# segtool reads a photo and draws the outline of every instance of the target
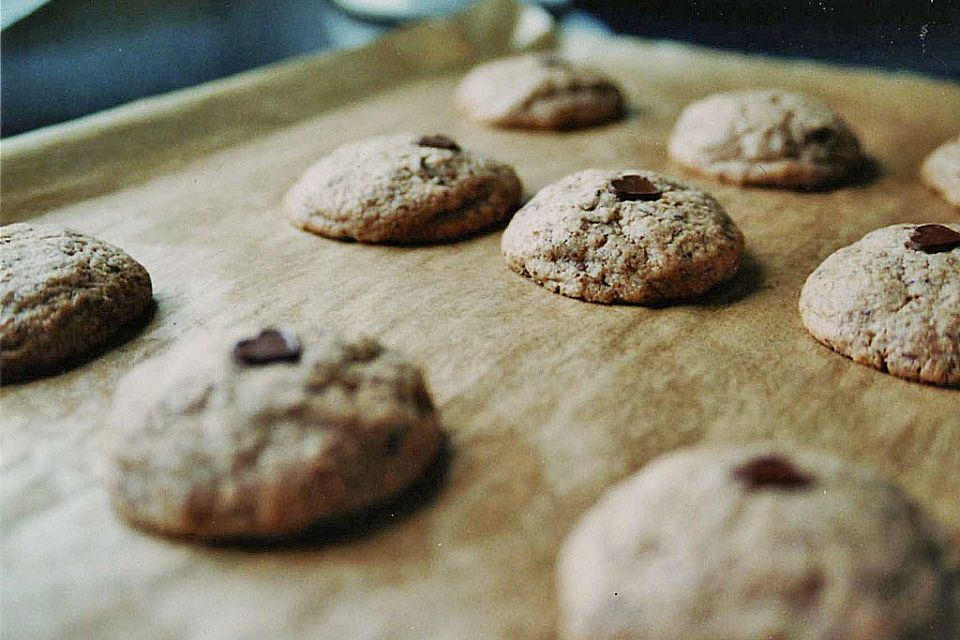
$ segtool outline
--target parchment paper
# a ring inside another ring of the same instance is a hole
[[[806,276],[826,255],[877,227],[897,222],[956,221],[959,213],[921,187],[916,170],[926,153],[960,129],[960,87],[924,78],[746,57],[636,40],[568,41],[569,54],[603,68],[624,85],[635,109],[626,121],[571,134],[487,130],[453,112],[450,97],[463,68],[508,46],[517,14],[511,3],[492,1],[461,20],[407,29],[366,50],[290,63],[4,143],[3,219],[65,224],[117,244],[147,265],[154,279],[158,313],[137,337],[75,371],[2,391],[3,631],[8,638],[478,638],[554,636],[553,566],[560,541],[581,513],[607,488],[659,454],[692,443],[777,438],[817,446],[897,476],[941,522],[955,547],[960,537],[960,391],[914,384],[852,363],[813,342],[800,325],[795,301]],[[449,433],[451,453],[445,476],[420,504],[401,502],[364,535],[309,539],[292,548],[210,548],[158,539],[125,527],[113,516],[100,483],[104,418],[115,382],[132,367],[187,333],[243,323],[320,323],[334,330],[374,335],[423,364]],[[734,284],[697,302],[661,309],[599,306],[560,297],[507,270],[499,254],[499,231],[451,244],[416,248],[380,247],[330,241],[298,231],[281,220],[279,200],[307,164],[345,140],[396,130],[449,133],[465,147],[514,163],[530,193],[582,167],[645,167],[675,173],[712,191],[746,233],[750,258]],[[777,85],[819,96],[849,118],[880,168],[874,180],[828,192],[804,193],[730,187],[683,173],[666,162],[665,141],[682,106],[717,89]]]

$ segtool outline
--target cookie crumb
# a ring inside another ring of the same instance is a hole
[[[245,365],[260,365],[281,362],[296,362],[300,360],[301,348],[297,337],[290,332],[272,329],[263,329],[257,337],[240,340],[233,348],[233,357],[237,363]]]

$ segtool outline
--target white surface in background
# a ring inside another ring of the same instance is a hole
[[[333,0],[334,3],[347,10],[359,14],[381,19],[404,19],[430,17],[438,16],[452,13],[473,4],[475,0]],[[570,0],[523,0],[529,4],[538,4],[557,7],[569,4]]]
[[[334,3],[349,11],[372,17],[393,19],[417,17],[428,17],[442,15],[454,12],[471,4],[473,0],[334,0]]]
[[[0,5],[0,26],[4,29],[33,12],[50,0],[4,0]]]

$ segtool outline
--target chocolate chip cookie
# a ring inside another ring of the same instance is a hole
[[[925,160],[922,166],[921,174],[925,182],[932,188],[941,194],[943,198],[956,207],[960,207],[960,135],[945,143],[931,153]]]
[[[152,285],[150,276],[142,265],[118,248],[94,238],[70,230],[49,226],[18,223],[0,227],[0,372],[4,383],[15,382],[58,371],[104,347],[122,328],[146,316],[152,307]]]
[[[371,339],[345,340],[317,330],[266,329],[225,335],[211,334],[188,340],[133,370],[116,392],[110,423],[115,443],[111,456],[109,488],[117,511],[132,523],[162,534],[219,540],[267,538],[296,533],[316,521],[344,515],[390,498],[418,478],[437,454],[440,441],[439,420],[419,369]]]
[[[713,196],[651,171],[635,170],[616,171],[589,169],[569,176],[545,188],[516,213],[503,234],[501,247],[509,268],[562,295],[603,303],[661,304],[699,295],[734,276],[740,263],[744,237]]]
[[[794,188],[820,186],[847,178],[864,164],[858,139],[842,119],[822,103],[805,96],[781,90],[747,90],[715,94],[687,106],[676,124],[669,142],[669,156],[682,166],[732,183]]]
[[[660,457],[608,493],[585,514],[564,543],[557,563],[562,637],[569,639],[666,640],[714,639],[733,640],[906,640],[910,639],[947,640],[955,638],[956,622],[943,540],[912,499],[888,479],[825,453],[764,443],[751,445],[685,449]]]
[[[622,91],[609,79],[596,71],[576,65],[553,54],[531,54],[497,60],[474,68],[462,81],[457,91],[456,100],[459,108],[476,121],[496,126],[539,129],[569,129],[603,123],[620,117],[626,108]]]
[[[332,238],[348,238],[369,243],[421,243],[461,237],[488,228],[514,211],[521,192],[521,183],[513,169],[505,164],[476,156],[464,150],[454,140],[442,135],[395,135],[367,139],[343,145],[311,166],[285,196],[283,205],[287,218],[298,228]]]
[[[853,360],[904,378],[940,385],[960,385],[960,224],[899,224],[873,231],[860,240],[833,253],[809,276],[801,292],[799,307],[804,326],[817,340]]]

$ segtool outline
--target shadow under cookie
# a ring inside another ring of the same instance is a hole
[[[825,193],[852,188],[862,188],[868,186],[883,177],[886,173],[882,165],[874,157],[866,156],[858,166],[845,175],[814,185],[807,185],[799,184],[793,185],[770,182],[746,182],[719,175],[706,169],[692,166],[672,160],[672,165],[678,169],[682,174],[712,179],[720,183],[744,189],[755,189],[765,191],[781,191],[799,193]]]
[[[317,520],[300,532],[270,537],[247,537],[224,539],[183,536],[165,536],[173,540],[195,543],[214,548],[229,548],[247,551],[296,550],[309,551],[366,538],[402,522],[415,512],[433,502],[442,490],[454,455],[449,436],[441,431],[437,453],[432,461],[416,481],[385,502],[333,518]]]
[[[0,383],[4,386],[16,386],[64,374],[72,370],[80,368],[98,359],[110,351],[123,345],[140,335],[152,321],[156,315],[158,306],[155,299],[151,299],[141,316],[124,325],[105,341],[83,353],[56,363],[41,365],[32,368],[27,372],[21,372],[17,375],[9,376],[6,371],[0,370]]]
[[[681,305],[685,304],[708,307],[729,305],[744,300],[763,288],[765,280],[765,268],[750,252],[744,252],[738,272],[731,280],[720,284],[698,297],[677,304]]]

